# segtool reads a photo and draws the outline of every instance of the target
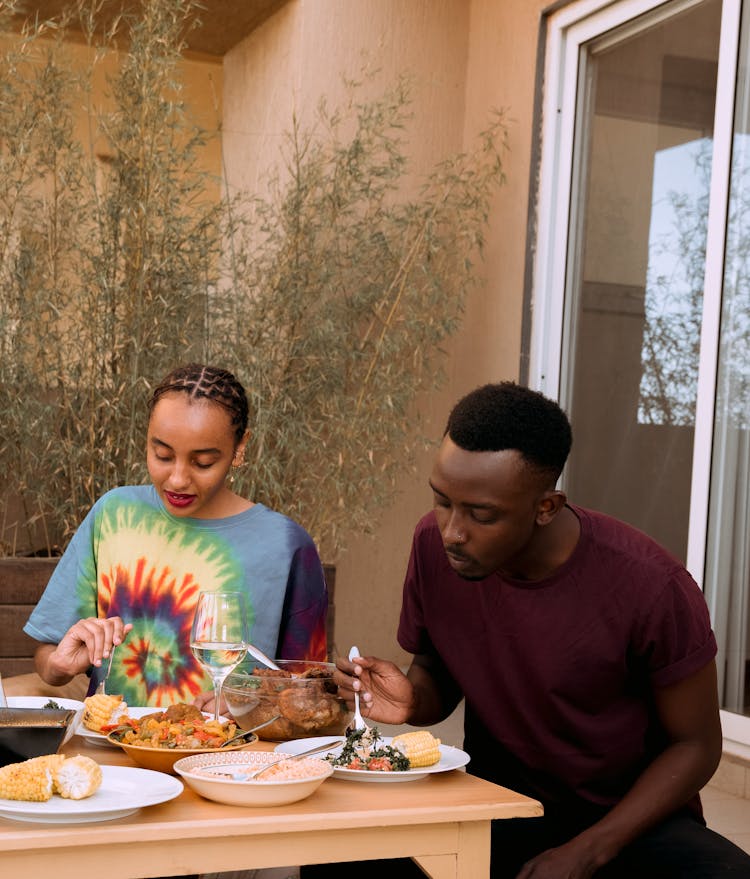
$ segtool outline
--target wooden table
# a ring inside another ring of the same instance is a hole
[[[246,808],[223,805],[202,798],[187,788],[178,798],[115,820],[78,824],[43,824],[0,818],[0,860],[3,876],[58,879],[159,877],[238,869],[413,856],[433,879],[481,879],[489,876],[491,819],[542,815],[540,803],[457,770],[402,784],[354,782],[330,778],[307,800],[286,806]],[[75,736],[64,749],[67,754],[84,753],[103,764],[134,766],[122,751],[89,745]],[[255,746],[268,749],[274,746],[261,743]]]

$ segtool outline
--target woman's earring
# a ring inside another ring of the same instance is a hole
[[[236,456],[232,463],[232,469],[233,471],[241,466],[245,464],[245,451],[244,446]],[[235,480],[234,472],[232,472],[229,480],[232,485]]]

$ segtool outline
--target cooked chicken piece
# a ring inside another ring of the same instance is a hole
[[[331,724],[338,719],[341,710],[339,704],[321,689],[307,687],[289,687],[278,694],[278,705],[282,714],[296,725],[306,730],[311,730],[323,728]]]
[[[309,679],[317,679],[321,681],[325,692],[333,694],[337,693],[337,687],[333,680],[332,672],[329,669],[312,667],[305,670],[300,676],[300,678]]]
[[[288,739],[293,738],[294,732],[293,725],[289,720],[282,716],[273,723],[263,729],[264,738],[271,740],[279,740],[283,741]],[[252,726],[258,725],[271,718],[279,714],[281,710],[275,699],[261,698],[260,702],[254,710],[252,716]]]
[[[140,718],[140,723],[142,727],[147,720],[153,719],[157,722],[165,721],[176,723],[186,720],[203,720],[203,714],[195,705],[186,703],[178,703],[170,706],[165,709],[161,709]]]

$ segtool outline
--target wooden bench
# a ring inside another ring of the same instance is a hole
[[[43,592],[57,562],[56,558],[0,558],[0,674],[5,678],[34,671],[33,655],[36,643],[23,632],[23,627]],[[324,569],[329,593],[329,605],[327,623],[327,632],[329,655],[333,652],[335,612],[334,598],[335,584],[335,567],[326,565]]]
[[[0,674],[5,678],[34,671],[33,654],[37,643],[23,632],[23,627],[43,592],[57,562],[57,558],[0,558]]]

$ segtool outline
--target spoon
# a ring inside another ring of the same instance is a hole
[[[247,643],[245,645],[249,654],[272,670],[280,670],[280,668],[277,664],[258,648],[251,644]]]
[[[355,709],[353,717],[347,728],[347,732],[361,730],[370,730],[361,714],[360,710],[359,693],[355,689],[354,696]],[[349,661],[353,662],[355,658],[361,656],[361,654],[355,645],[350,650],[348,656]]]
[[[281,717],[281,715],[277,714],[270,719],[248,730],[244,730],[239,734],[221,744],[218,748],[221,749],[248,739],[258,730],[270,725]]]

